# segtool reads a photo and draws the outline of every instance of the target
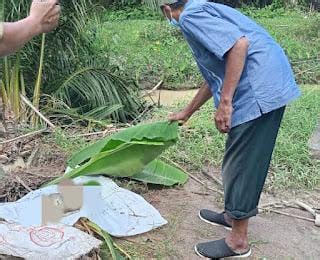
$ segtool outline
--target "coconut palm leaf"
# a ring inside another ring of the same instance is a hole
[[[74,123],[84,122],[93,123],[103,127],[106,127],[111,122],[105,119],[108,118],[112,115],[111,114],[118,110],[123,106],[119,105],[114,105],[112,106],[100,107],[92,110],[88,113],[82,114],[77,111],[77,109],[67,108],[53,108],[47,107],[46,112],[51,114],[54,117],[67,117],[73,120]]]
[[[112,107],[116,105],[120,106],[110,114],[111,118],[116,121],[125,121],[129,118],[135,118],[139,113],[139,109],[141,109],[141,104],[139,103],[138,88],[133,84],[129,85],[129,84],[106,69],[102,68],[86,67],[72,74],[66,79],[55,93],[55,96],[65,102],[69,107],[77,109],[78,113],[83,114],[88,114],[97,118],[97,111],[103,112],[107,106]],[[102,114],[100,112],[100,120]]]

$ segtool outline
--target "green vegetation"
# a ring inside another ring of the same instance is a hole
[[[122,71],[135,77],[136,81],[148,88],[156,84],[160,79],[164,79],[166,83],[165,88],[190,88],[194,87],[201,81],[201,77],[187,44],[179,31],[169,26],[158,14],[153,16],[144,8],[138,9],[128,8],[124,10],[116,11],[106,11],[104,18],[105,20],[103,28],[97,36],[102,41],[106,41],[110,52],[110,63],[117,66]],[[314,13],[308,14],[298,11],[286,11],[283,9],[272,9],[268,8],[260,9],[247,8],[242,11],[252,17],[259,23],[265,27],[271,34],[283,47],[287,53],[292,63],[298,79],[299,83],[317,83],[320,79],[320,70],[319,66],[320,52],[320,32],[319,30],[320,18],[319,14]]]
[[[320,162],[311,159],[309,154],[308,141],[314,129],[320,114],[320,108],[319,104],[320,96],[320,87],[303,86],[303,96],[288,107],[284,119],[279,135],[272,163],[270,176],[273,187],[282,188],[292,187],[297,188],[313,187],[320,182]],[[225,136],[220,133],[214,128],[212,103],[209,101],[200,111],[195,114],[181,131],[181,138],[177,145],[169,149],[164,156],[171,158],[176,162],[186,166],[189,170],[198,172],[202,170],[207,166],[220,167],[222,162],[224,152]],[[169,110],[169,108],[163,108],[156,111],[153,120],[166,117]],[[180,104],[178,107],[170,108],[170,111],[176,110],[185,104]]]
[[[119,67],[119,69],[131,74],[137,81],[146,87],[150,87],[156,84],[161,78],[170,84],[168,89],[172,83],[179,84],[185,84],[181,87],[195,87],[200,81],[200,76],[195,63],[188,48],[187,44],[183,39],[179,32],[172,28],[164,22],[159,20],[124,20],[113,22],[109,21],[105,22],[104,28],[100,36],[108,42],[110,54],[110,63]]]
[[[99,13],[102,9],[92,1],[64,0],[60,2],[63,10],[59,27],[53,32],[37,37],[25,46],[21,52],[4,59],[1,69],[0,78],[1,82],[1,96],[3,96],[5,107],[15,112],[17,118],[21,118],[20,111],[22,107],[19,96],[20,92],[33,100],[33,104],[37,109],[41,104],[41,109],[46,108],[46,112],[52,115],[58,115],[59,123],[69,123],[75,120],[83,122],[96,123],[106,125],[105,119],[112,120],[116,122],[124,122],[135,119],[143,107],[143,102],[139,99],[138,86],[130,78],[123,75],[119,75],[114,67],[109,66],[108,51],[103,45],[99,43],[99,52],[95,47],[96,40],[95,36],[100,24]],[[20,1],[6,0],[4,4],[5,21],[13,21],[26,17],[30,7],[30,1]],[[37,126],[37,118],[33,116],[31,120],[33,127]],[[29,118],[28,111],[23,111],[23,118]],[[92,21],[92,25],[88,21]]]
[[[320,83],[320,32],[319,28],[320,22],[320,15],[316,15],[308,16],[301,13],[293,12],[288,14],[274,18],[258,18],[258,22],[264,26],[285,50],[291,61],[296,77],[300,83]]]

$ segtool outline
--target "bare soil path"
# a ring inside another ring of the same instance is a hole
[[[198,211],[202,208],[206,208],[219,211],[223,210],[223,201],[221,196],[208,191],[203,187],[192,180],[191,180],[182,188],[156,190],[149,191],[144,196],[150,203],[154,205],[169,222],[169,224],[162,228],[147,234],[128,239],[123,245],[137,258],[142,259],[200,259],[193,251],[194,245],[199,242],[218,239],[225,237],[228,232],[222,227],[218,227],[202,222],[198,217]],[[272,213],[263,213],[252,219],[250,223],[250,242],[254,253],[250,259],[259,259],[263,258],[274,259],[320,259],[320,227],[315,227],[313,223],[293,218]],[[296,197],[316,207],[320,206],[318,190],[308,194],[296,195]],[[308,213],[298,209],[280,209],[283,211],[307,217],[311,217]],[[262,198],[262,203],[268,203],[278,199],[264,194]],[[286,199],[295,199],[292,194],[282,194],[281,200],[286,196]]]

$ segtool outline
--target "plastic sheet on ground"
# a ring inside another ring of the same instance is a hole
[[[62,225],[35,227],[25,227],[15,224],[14,223],[4,223],[0,223],[0,254],[11,256],[20,257],[30,260],[37,260],[44,259],[49,260],[76,259],[91,252],[93,248],[97,248],[103,243],[99,240],[73,227]]]
[[[82,217],[86,218],[98,225],[110,234],[116,237],[122,237],[131,236],[144,233],[168,223],[160,214],[157,210],[140,196],[128,190],[121,188],[109,179],[101,176],[99,177],[79,177],[73,180],[75,184],[83,184],[92,181],[100,183],[100,186],[83,186],[83,204],[80,210],[66,214],[59,222],[66,225],[73,225]],[[42,222],[42,197],[54,194],[58,194],[58,186],[53,185],[32,192],[16,202],[10,203],[0,204],[0,217],[8,222],[12,222],[20,224],[24,226],[41,226]]]

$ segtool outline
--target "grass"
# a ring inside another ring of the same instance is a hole
[[[165,88],[169,88],[173,89],[180,88],[194,88],[201,81],[201,77],[188,46],[179,31],[169,26],[166,21],[160,19],[158,15],[153,16],[148,13],[144,14],[145,11],[134,10],[128,9],[126,12],[122,11],[107,11],[105,15],[105,22],[103,28],[98,34],[98,42],[103,42],[108,45],[111,64],[118,66],[120,69],[134,77],[142,86],[149,88],[157,83],[160,79],[164,79],[166,83]],[[244,11],[267,29],[271,34],[283,47],[292,61],[300,83],[314,83],[319,82],[320,78],[319,60],[307,60],[316,57],[320,60],[320,32],[318,28],[320,16],[315,14],[308,15],[297,11],[293,12],[248,9]]]
[[[195,87],[200,80],[200,76],[197,71],[197,67],[188,48],[187,43],[183,41],[182,37],[176,30],[171,28],[164,22],[156,20],[129,20],[125,21],[106,22],[104,28],[101,32],[101,37],[107,40],[109,45],[110,59],[111,64],[118,66],[122,70],[129,73],[140,83],[146,87],[151,87],[157,83],[161,78],[168,82],[177,85],[182,84],[191,87]],[[170,88],[169,84],[167,87]]]
[[[270,182],[274,188],[311,188],[320,183],[320,161],[316,161],[311,159],[308,146],[308,141],[313,131],[320,116],[320,108],[319,104],[320,96],[320,87],[308,86],[302,87],[303,94],[301,98],[288,106],[280,131],[277,142],[271,167]],[[181,131],[181,138],[178,144],[166,152],[165,156],[171,158],[175,161],[186,166],[193,171],[200,171],[207,166],[220,167],[223,159],[225,140],[226,137],[218,132],[214,127],[212,103],[208,102],[202,109],[195,114]],[[179,104],[173,108],[162,108],[156,111],[153,120],[166,117],[167,112],[181,108],[184,104]]]
[[[69,135],[64,131],[60,129],[57,129],[50,137],[49,135],[47,142],[54,142],[64,151],[69,155],[71,156],[73,154],[86,147],[88,144],[84,138],[78,137],[74,137]]]

